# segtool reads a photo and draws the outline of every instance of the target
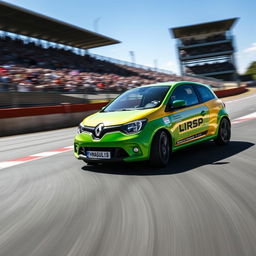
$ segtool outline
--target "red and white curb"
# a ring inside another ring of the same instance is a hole
[[[256,112],[249,114],[236,119],[232,121],[232,124],[235,124],[244,122],[249,121],[253,119],[256,119]]]
[[[44,152],[31,155],[25,157],[19,158],[12,160],[0,162],[0,169],[2,169],[18,165],[35,160],[51,156],[59,154],[65,152],[73,150],[73,146],[68,146],[66,147],[57,149]]]
[[[12,160],[0,162],[0,169],[2,169],[18,165],[35,160],[43,158],[48,157],[73,150],[73,146],[68,146],[66,147],[65,147],[57,149],[44,152],[31,155],[25,157],[19,158]],[[256,119],[256,112],[249,114],[236,119],[232,121],[232,124],[235,124],[245,122],[254,119]]]

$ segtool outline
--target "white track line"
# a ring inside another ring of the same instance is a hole
[[[3,161],[5,162],[0,162],[0,169],[2,169],[10,167],[24,163],[25,162],[19,161]]]
[[[254,119],[256,119],[256,112],[249,114],[238,118],[232,121],[232,124],[240,123],[248,121]]]
[[[20,158],[12,160],[0,162],[0,169],[8,168],[9,167],[21,164],[35,160],[47,157],[65,152],[71,151],[73,148],[73,146],[69,146],[65,147],[53,150],[48,151],[35,154]]]
[[[41,157],[46,157],[50,156],[61,153],[59,152],[41,152],[43,153],[39,153],[31,155],[32,156],[37,156],[43,158]]]

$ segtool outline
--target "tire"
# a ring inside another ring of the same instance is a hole
[[[215,140],[214,140],[217,145],[226,145],[230,142],[231,132],[231,127],[230,120],[228,118],[224,117],[221,121],[219,125],[218,132],[218,134]]]
[[[162,130],[158,132],[157,132],[153,139],[151,147],[150,160],[150,164],[155,167],[165,167],[168,163],[170,159],[170,140],[168,135],[166,131]]]

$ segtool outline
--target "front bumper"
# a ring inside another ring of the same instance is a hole
[[[122,161],[127,162],[148,160],[150,155],[150,148],[151,136],[148,136],[144,128],[144,130],[137,134],[128,135],[123,133],[119,131],[114,132],[105,134],[101,139],[93,139],[91,134],[86,132],[75,135],[74,146],[74,154],[77,158],[85,161],[86,162],[117,162]],[[91,159],[87,158],[86,153],[84,153],[88,150],[97,151],[111,151],[111,159]],[[134,147],[138,148],[138,152],[134,152]]]

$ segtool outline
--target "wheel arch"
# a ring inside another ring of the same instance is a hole
[[[225,118],[227,119],[230,125],[231,128],[231,122],[228,114],[225,109],[221,109],[218,114],[218,118],[217,122],[218,124],[215,134],[215,136],[218,136],[219,129],[219,125],[220,125],[222,119]]]
[[[225,145],[229,143],[231,136],[231,122],[228,116],[229,115],[225,115],[221,116],[221,117],[219,121],[218,128],[216,132],[216,135],[214,140],[217,145]],[[228,134],[227,133],[228,138],[223,138],[221,134],[220,136],[220,130],[221,126],[220,126],[223,120],[227,120],[229,124]]]
[[[222,118],[226,117],[229,121],[230,122],[229,116],[226,110],[227,109],[222,108],[218,113],[218,119],[217,117],[218,124],[218,126]]]
[[[154,138],[158,132],[163,131],[165,131],[168,136],[170,143],[170,144],[173,148],[173,138],[169,130],[165,127],[159,127],[157,130],[156,129],[152,135],[150,143],[150,151],[151,149],[152,143]]]

